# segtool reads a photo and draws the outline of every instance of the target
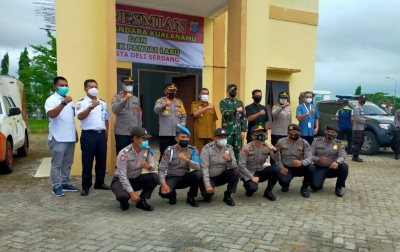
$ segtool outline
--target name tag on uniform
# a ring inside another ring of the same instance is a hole
[[[311,128],[311,122],[308,122],[308,128]]]

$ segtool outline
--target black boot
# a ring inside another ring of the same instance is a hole
[[[400,157],[399,156],[400,149],[399,151],[397,147],[395,150],[395,159],[398,160],[399,160]]]
[[[335,190],[335,194],[339,197],[343,197],[344,194],[341,187],[336,187]]]
[[[141,198],[139,202],[137,202],[136,207],[137,208],[141,209],[145,211],[153,211],[154,209],[151,205],[147,204],[146,199],[142,198]]]
[[[274,186],[271,186],[269,184],[265,191],[263,196],[271,201],[276,201],[276,197],[273,195],[272,190]]]
[[[363,160],[362,159],[357,156],[359,155],[353,155],[352,161],[359,162],[363,162]]]
[[[176,191],[174,191],[170,193],[169,202],[170,205],[175,205],[177,202],[176,195]]]
[[[120,202],[120,206],[121,210],[125,211],[129,209],[129,202],[127,201],[123,202]]]
[[[197,207],[199,206],[198,201],[197,203],[194,197],[189,195],[189,194],[188,192],[187,199],[187,204],[191,205],[193,207]]]
[[[310,195],[306,186],[302,185],[304,186],[302,186],[300,191],[302,196],[306,198],[309,198],[310,196]]]
[[[223,201],[229,206],[235,206],[235,203],[231,197],[231,193],[226,191],[225,190],[224,195]]]

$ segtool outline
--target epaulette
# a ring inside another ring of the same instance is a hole
[[[105,102],[104,100],[99,98],[99,100]]]
[[[314,140],[318,141],[322,141],[324,139],[322,138],[317,138]]]
[[[343,141],[341,140],[335,139],[335,142],[341,143]]]
[[[225,147],[232,148],[233,150],[233,146],[226,144]]]
[[[188,145],[188,148],[195,149],[197,148],[194,146]]]
[[[275,105],[271,108],[275,109],[273,108],[279,108],[279,106],[278,105]]]
[[[123,150],[124,153],[130,152],[128,151],[133,148],[131,147],[133,146],[127,146],[129,147],[125,147]]]
[[[83,98],[79,100],[77,101],[83,101],[85,99]]]
[[[174,146],[171,146],[167,147],[166,151],[170,151],[173,147]]]
[[[209,143],[204,146],[206,148],[213,147],[211,146],[215,143],[211,142],[213,143]]]

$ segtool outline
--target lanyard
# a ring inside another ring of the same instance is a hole
[[[303,102],[303,104],[306,109],[308,114],[307,119],[308,117],[308,121],[310,121],[310,117],[309,110],[305,104]],[[310,105],[310,109],[312,109],[311,103]]]

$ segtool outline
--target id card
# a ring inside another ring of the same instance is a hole
[[[311,128],[311,122],[308,122],[308,128]]]

